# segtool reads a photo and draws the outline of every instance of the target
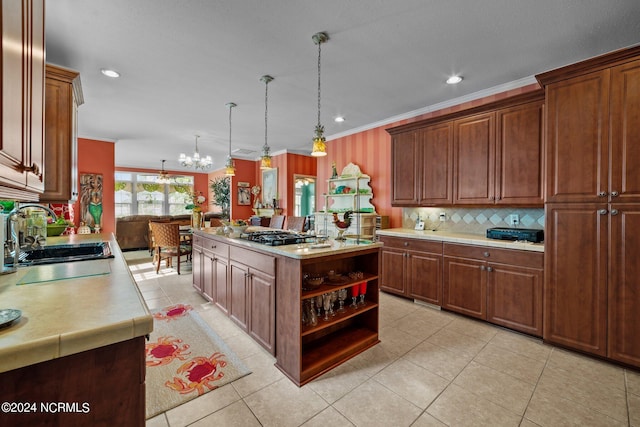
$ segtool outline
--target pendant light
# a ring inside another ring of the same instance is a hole
[[[315,135],[313,139],[313,147],[311,155],[317,157],[326,156],[326,140],[323,134],[324,132],[324,126],[321,125],[320,115],[321,111],[321,44],[327,42],[329,39],[328,35],[324,32],[320,32],[313,35],[312,39],[317,46],[318,44],[318,109],[317,113],[318,117],[318,121],[315,130]]]
[[[265,83],[265,141],[264,145],[262,149],[261,160],[261,164],[260,169],[271,169],[271,162],[270,147],[268,146],[267,137],[268,98],[268,83],[273,81],[273,77],[267,75],[263,75],[260,80]]]
[[[231,146],[232,124],[232,108],[238,105],[232,102],[230,102],[225,105],[229,108],[229,152],[226,160],[225,167],[225,176],[235,176],[235,168],[233,160],[231,154]]]
[[[164,169],[164,165],[166,160],[162,160],[162,167],[160,172],[159,170],[158,176],[155,181],[156,183],[161,184],[168,184],[172,182],[171,178],[170,178],[168,173]]]
[[[187,156],[182,152],[179,157],[179,161],[183,167],[192,167],[197,170],[200,169],[205,170],[209,168],[212,164],[212,158],[208,155],[204,157],[200,157],[198,146],[198,141],[199,135],[195,135],[195,150],[193,156]]]

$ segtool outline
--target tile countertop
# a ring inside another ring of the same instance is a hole
[[[504,240],[489,239],[481,235],[460,233],[444,231],[435,231],[427,230],[421,231],[404,228],[393,228],[389,229],[376,230],[376,235],[429,240],[456,243],[468,244],[491,247],[544,252],[544,243],[520,242],[516,242]]]
[[[381,243],[365,240],[366,243],[357,244],[354,239],[347,239],[347,241],[337,241],[330,239],[326,242],[331,246],[327,247],[314,248],[312,243],[305,243],[276,246],[271,246],[258,243],[237,237],[226,237],[220,234],[220,228],[205,228],[198,230],[194,230],[194,234],[199,234],[205,236],[212,236],[236,245],[258,250],[263,252],[287,257],[297,259],[308,259],[338,254],[355,252],[372,248],[383,247]],[[253,230],[257,231],[269,229],[264,227],[252,227]]]
[[[146,335],[153,330],[153,319],[135,282],[113,235],[92,235],[54,236],[47,239],[48,245],[55,244],[109,241],[114,258],[99,261],[108,264],[109,274],[21,285],[15,284],[31,270],[48,266],[19,267],[16,273],[0,275],[0,309],[20,309],[23,317],[0,330],[0,372],[3,372]],[[67,265],[72,272],[73,265],[95,261],[77,261]]]

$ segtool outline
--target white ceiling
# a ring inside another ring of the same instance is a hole
[[[499,90],[531,83],[535,74],[624,47],[640,43],[640,0],[203,0],[46,0],[46,61],[80,71],[85,103],[79,110],[79,136],[115,142],[116,166],[159,169],[164,158],[167,170],[182,170],[177,160],[179,152],[193,153],[195,134],[200,134],[200,153],[214,155],[214,169],[222,168],[229,145],[229,111],[225,104],[231,101],[239,105],[232,111],[232,148],[255,151],[244,158],[256,159],[264,142],[265,86],[259,78],[267,73],[275,78],[269,87],[268,140],[273,152],[289,151],[309,153],[317,115],[317,48],[311,38],[314,33],[325,30],[331,39],[322,46],[322,119],[328,139],[426,111],[453,100],[468,99]],[[122,73],[119,79],[109,79],[100,74],[100,68],[112,68]],[[444,80],[453,73],[465,76],[458,86],[445,85]],[[333,123],[336,115],[345,115],[345,123]]]

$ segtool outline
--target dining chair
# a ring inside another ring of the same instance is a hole
[[[306,217],[290,216],[286,218],[287,225],[287,229],[300,232],[304,231],[306,221]]]
[[[286,216],[284,215],[273,215],[271,218],[269,225],[270,228],[281,229],[283,229]]]
[[[155,246],[155,242],[153,232],[150,224],[153,222],[161,222],[166,223],[170,222],[170,218],[155,218],[149,220],[148,235],[148,244],[149,254],[153,254]],[[155,257],[154,260],[155,262]]]
[[[158,222],[150,222],[149,225],[152,231],[154,238],[154,262],[157,261],[156,270],[158,274],[162,259],[166,260],[167,267],[172,267],[172,260],[174,256],[177,257],[177,271],[180,275],[181,256],[187,256],[187,261],[191,258],[192,248],[190,242],[181,241],[180,232],[180,224],[175,222],[164,223]]]

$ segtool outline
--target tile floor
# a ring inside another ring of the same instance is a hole
[[[535,339],[383,293],[380,298],[380,343],[302,388],[298,388],[273,366],[275,359],[255,343],[216,308],[197,294],[191,286],[191,276],[188,271],[179,276],[171,269],[163,269],[156,275],[147,252],[125,252],[132,272],[150,308],[158,308],[174,303],[190,303],[252,370],[252,374],[148,420],[147,426],[368,426],[573,426],[640,426],[640,373],[549,346]]]

